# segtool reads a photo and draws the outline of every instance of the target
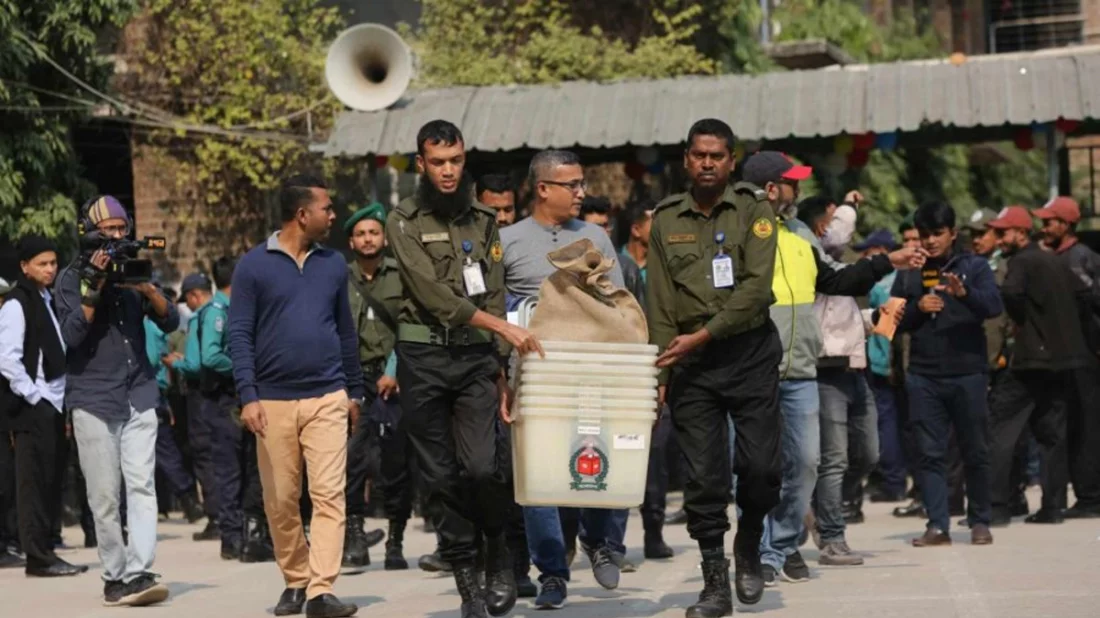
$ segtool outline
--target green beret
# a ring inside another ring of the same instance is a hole
[[[380,203],[374,202],[369,205],[358,210],[348,218],[343,227],[345,234],[350,235],[356,224],[365,219],[372,219],[378,221],[384,228],[386,221],[386,214],[384,206]]]

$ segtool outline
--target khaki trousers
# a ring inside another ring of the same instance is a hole
[[[268,421],[264,437],[257,436],[259,470],[263,489],[265,512],[269,523],[277,561],[288,588],[305,589],[308,599],[331,592],[341,566],[345,531],[345,494],[348,429],[348,399],[345,391],[341,390],[316,398],[286,401],[261,400]],[[308,487],[313,506],[311,541],[308,547],[304,535],[299,503],[301,491],[303,458],[308,476]]]

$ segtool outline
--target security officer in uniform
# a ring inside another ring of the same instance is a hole
[[[687,618],[707,618],[731,615],[733,611],[724,537],[730,526],[726,513],[731,484],[727,431],[721,431],[731,414],[736,428],[734,473],[738,475],[737,502],[742,512],[734,545],[737,597],[744,604],[755,604],[764,593],[759,550],[765,515],[778,503],[781,479],[780,422],[777,393],[782,354],[779,336],[769,317],[776,246],[775,219],[768,193],[795,192],[797,183],[769,185],[768,191],[747,183],[728,186],[734,163],[734,136],[726,122],[704,118],[690,127],[684,165],[692,181],[691,191],[664,199],[654,212],[651,232],[647,292],[651,342],[660,347],[659,397],[670,405],[672,420],[688,467],[684,498],[689,533],[701,549],[704,587],[698,602],[686,611]]]
[[[355,258],[348,268],[350,308],[359,338],[359,354],[364,376],[366,395],[362,409],[370,411],[360,417],[348,446],[346,500],[347,522],[343,561],[344,567],[362,567],[370,564],[368,549],[385,537],[381,529],[365,533],[362,525],[367,514],[366,485],[370,471],[369,444],[376,435],[381,443],[382,481],[386,482],[387,446],[393,451],[396,440],[396,418],[382,418],[369,412],[379,411],[398,410],[396,400],[388,400],[396,390],[395,363],[389,363],[396,340],[396,318],[402,294],[402,289],[396,261],[383,255],[385,244],[384,228],[386,216],[384,207],[376,202],[355,212],[343,226]],[[390,522],[385,565],[387,570],[407,569],[407,563],[403,556],[403,534],[411,509],[411,497],[406,487],[385,485],[385,513]],[[404,465],[406,438],[400,444],[400,464]],[[388,401],[377,401],[381,394]]]
[[[215,261],[212,270],[217,291],[211,300],[199,313],[200,372],[199,387],[211,427],[212,455],[219,509],[218,522],[222,544],[221,557],[228,560],[239,559],[243,562],[263,562],[274,560],[273,546],[264,513],[254,434],[244,431],[239,419],[240,407],[232,374],[232,363],[228,350],[227,325],[232,281],[236,260],[223,256]]]
[[[421,127],[417,139],[417,166],[421,176],[416,195],[401,202],[388,218],[386,227],[405,291],[398,317],[397,370],[402,402],[402,421],[408,430],[429,494],[429,504],[440,538],[440,556],[452,566],[465,618],[505,615],[515,604],[516,588],[503,532],[511,498],[503,469],[497,462],[496,414],[509,406],[510,396],[501,363],[510,344],[521,354],[542,350],[534,335],[505,321],[503,256],[494,211],[474,202],[469,179],[464,175],[465,151],[461,131],[448,121],[434,120]],[[477,532],[481,531],[486,540],[486,591],[481,591],[475,567]]]
[[[213,443],[213,416],[217,411],[203,405],[200,381],[200,359],[199,326],[202,313],[212,300],[213,292],[210,280],[203,273],[191,273],[182,280],[180,294],[192,313],[188,322],[183,355],[173,352],[162,361],[170,368],[176,370],[183,379],[183,386],[186,391],[188,436],[195,473],[201,486],[203,505],[208,521],[204,530],[193,534],[193,541],[219,540],[220,534],[217,520],[219,509],[212,455]]]

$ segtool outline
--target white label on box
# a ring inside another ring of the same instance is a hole
[[[644,434],[615,434],[613,440],[613,448],[617,450],[645,450],[645,438]]]
[[[599,425],[591,425],[579,424],[577,427],[577,433],[580,435],[600,435],[601,429]]]

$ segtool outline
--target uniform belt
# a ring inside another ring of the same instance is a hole
[[[409,342],[449,347],[487,344],[492,342],[492,335],[488,332],[481,329],[465,326],[454,328],[435,327],[423,325],[409,324],[398,324],[398,341]]]
[[[384,372],[386,364],[386,359],[380,359],[378,360],[370,361],[361,363],[362,369],[365,375],[380,375]]]

